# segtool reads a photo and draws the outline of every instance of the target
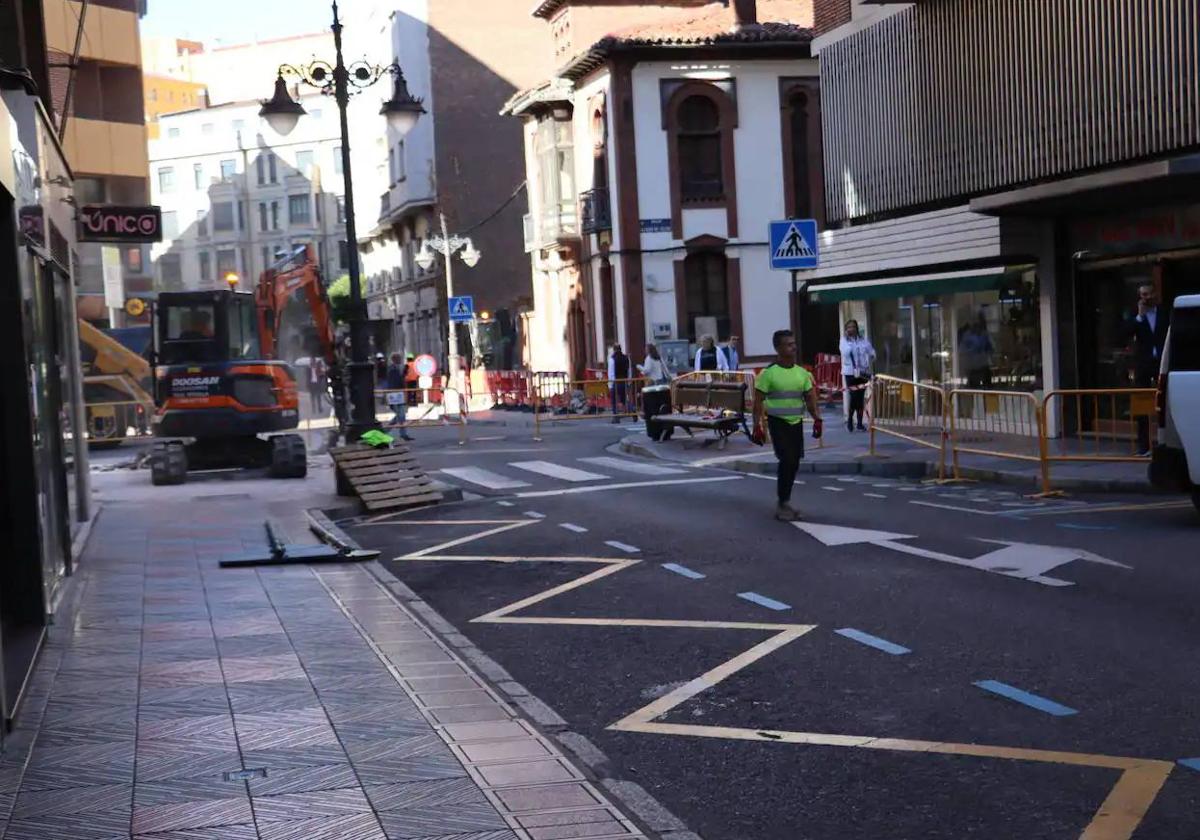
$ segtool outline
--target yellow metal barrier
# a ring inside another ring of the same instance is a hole
[[[949,393],[948,412],[949,442],[955,479],[960,478],[959,454],[963,453],[1011,459],[1039,464],[1042,494],[1051,493],[1045,419],[1042,404],[1035,394],[1026,392],[1008,392],[970,389],[954,389]]]
[[[939,451],[939,480],[945,480],[946,472],[948,432],[946,418],[946,394],[941,388],[880,374],[873,377],[868,394],[868,414],[870,422],[870,453],[877,456],[876,443],[877,435],[882,434]]]
[[[646,378],[631,378],[616,380],[571,380],[560,374],[536,374],[533,398],[534,424],[534,441],[541,441],[541,426],[543,422],[581,420],[616,419],[623,417],[639,417],[641,413],[642,389],[651,384]]]
[[[1047,448],[1048,460],[1066,462],[1149,462],[1149,456],[1138,453],[1138,424],[1145,424],[1147,442],[1155,440],[1157,421],[1155,406],[1156,390],[1151,388],[1126,388],[1122,389],[1062,389],[1048,392],[1042,400],[1048,427],[1052,424],[1058,432],[1056,446]]]

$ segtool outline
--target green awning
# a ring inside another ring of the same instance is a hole
[[[863,279],[846,282],[809,286],[806,290],[810,300],[815,303],[829,303],[977,291],[996,290],[1011,286],[1031,267],[1016,269],[1009,268],[985,271],[959,272],[907,276],[879,279]]]

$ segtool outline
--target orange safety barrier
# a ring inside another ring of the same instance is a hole
[[[607,419],[640,416],[642,389],[652,383],[642,377],[617,380],[572,380],[565,374],[536,374],[534,396],[534,439],[541,441],[541,423],[570,420]],[[622,400],[622,404],[614,404],[614,397]]]
[[[844,391],[844,382],[841,356],[834,354],[817,354],[815,363],[811,368],[821,399],[829,401],[839,396]]]

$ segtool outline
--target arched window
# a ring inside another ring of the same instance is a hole
[[[793,218],[810,218],[812,214],[811,189],[809,164],[810,158],[810,145],[809,141],[810,129],[809,98],[807,92],[797,91],[789,99],[791,130],[791,169],[790,176],[794,201]]]
[[[824,190],[819,86],[815,79],[781,79],[780,94],[782,137],[782,147],[784,162],[785,211],[792,218],[814,218],[822,223],[824,219]]]
[[[680,101],[677,116],[677,148],[681,198],[684,202],[718,200],[724,197],[725,186],[722,159],[721,115],[717,104],[709,96],[694,94]]]

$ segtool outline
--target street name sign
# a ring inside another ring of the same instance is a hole
[[[818,226],[815,219],[791,219],[771,222],[769,230],[770,256],[770,266],[772,270],[797,270],[816,269],[819,264]]]

